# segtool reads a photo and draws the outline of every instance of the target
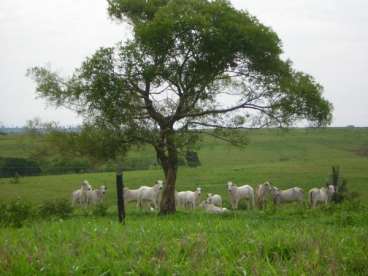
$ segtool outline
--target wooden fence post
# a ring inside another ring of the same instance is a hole
[[[124,194],[123,175],[123,170],[121,165],[119,165],[117,170],[116,179],[117,196],[117,200],[118,216],[119,222],[125,224],[125,213]]]

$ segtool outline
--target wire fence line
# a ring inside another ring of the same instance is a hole
[[[17,177],[40,176],[44,176],[51,175],[63,177],[63,175],[67,173],[74,174],[81,174],[104,173],[110,173],[115,175],[117,169],[104,169],[88,168],[76,166],[62,167],[54,167],[56,171],[50,171],[42,172],[32,175],[26,175],[18,174],[17,176],[13,175],[3,176],[3,172],[2,169],[20,169],[20,168],[24,170],[28,169],[32,169],[35,167],[26,167],[8,166],[0,168],[0,179],[12,178]],[[180,188],[190,188],[199,187],[203,188],[216,187],[222,187],[227,190],[227,181],[233,181],[237,185],[243,185],[247,184],[255,187],[262,183],[254,183],[247,181],[234,181],[234,179],[228,179],[223,182],[209,183],[206,181],[197,178],[191,183],[182,183],[177,181],[176,186]],[[126,181],[125,179],[124,183],[126,187],[139,187],[134,182]],[[155,167],[155,171],[161,171],[161,167]],[[130,171],[139,171],[139,170],[131,170],[127,169],[123,172]],[[111,178],[112,183],[115,183],[115,178]],[[154,181],[158,179],[153,179]],[[147,170],[140,170],[143,171]]]

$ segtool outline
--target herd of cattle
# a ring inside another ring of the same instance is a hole
[[[238,209],[239,200],[246,199],[248,208],[253,208],[257,205],[258,208],[264,208],[270,199],[277,205],[282,203],[295,202],[304,203],[304,192],[302,188],[296,187],[284,190],[281,190],[274,186],[268,181],[257,186],[256,191],[249,185],[238,186],[231,182],[227,182],[227,188],[232,209]],[[217,194],[208,193],[208,198],[200,203],[200,199],[202,191],[200,187],[193,191],[187,191],[175,192],[176,206],[180,208],[194,209],[198,206],[210,213],[221,213],[228,212],[228,209],[222,207],[222,197]],[[125,204],[132,201],[136,202],[137,209],[147,207],[153,210],[159,208],[160,197],[163,186],[163,180],[157,180],[155,184],[151,187],[147,186],[142,186],[137,189],[132,189],[124,188],[124,200]],[[72,205],[79,203],[82,207],[83,205],[96,204],[102,202],[107,189],[104,185],[97,189],[93,189],[87,180],[83,180],[80,188],[72,193]],[[314,188],[308,191],[308,203],[313,209],[319,203],[327,204],[335,191],[333,184],[328,186],[320,188]]]

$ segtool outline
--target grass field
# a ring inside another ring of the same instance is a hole
[[[114,173],[61,175],[22,178],[18,184],[12,184],[9,179],[0,179],[0,202],[7,201],[20,197],[36,206],[46,199],[70,198],[71,191],[77,188],[81,180],[88,179],[94,187],[105,183],[109,188],[106,203],[109,207],[107,217],[87,215],[78,209],[73,217],[65,220],[46,220],[38,219],[29,222],[22,228],[0,228],[0,274],[13,274],[24,275],[44,273],[50,275],[66,274],[111,275],[131,274],[152,275],[158,274],[177,275],[199,274],[204,275],[324,275],[328,274],[349,275],[368,275],[368,157],[363,155],[368,146],[368,129],[354,128],[326,129],[260,130],[248,132],[249,144],[245,149],[235,148],[208,138],[204,139],[198,152],[203,166],[196,168],[180,167],[177,184],[177,190],[192,189],[200,185],[205,193],[210,192],[221,193],[228,207],[225,183],[230,180],[238,184],[250,184],[254,186],[268,179],[275,185],[282,188],[297,186],[307,189],[324,184],[331,170],[331,165],[340,165],[342,175],[348,180],[349,189],[360,194],[360,205],[356,202],[314,210],[294,205],[277,208],[270,207],[264,211],[254,210],[240,210],[224,216],[212,216],[199,211],[190,212],[181,210],[174,216],[159,217],[154,213],[136,210],[133,204],[128,207],[126,225],[122,226],[116,222]],[[125,172],[125,185],[132,187],[151,184],[163,176],[159,168],[150,170]],[[0,137],[0,156],[27,157],[27,146],[18,147],[19,136]],[[155,158],[152,149],[147,149],[129,154],[135,158]]]

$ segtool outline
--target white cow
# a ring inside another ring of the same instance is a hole
[[[136,201],[137,203],[137,209],[139,206],[138,201],[139,191],[140,193],[140,188],[136,189],[130,189],[126,187],[124,187],[124,204],[126,207],[126,204],[132,201]]]
[[[275,204],[285,203],[294,202],[298,202],[303,203],[304,201],[304,192],[302,188],[296,187],[291,188],[286,190],[281,190],[276,187],[272,186],[272,194],[273,200]]]
[[[142,207],[144,202],[152,203],[154,207],[154,208],[158,209],[159,207],[160,193],[163,188],[163,181],[161,180],[157,180],[155,185],[151,187],[145,186],[143,186],[139,188],[138,199],[137,206]]]
[[[329,187],[315,188],[309,190],[308,197],[309,203],[311,207],[311,208],[315,208],[318,203],[324,203],[326,206],[329,200],[330,201],[332,196],[335,192],[335,187],[332,185],[327,186]]]
[[[81,184],[81,185],[80,189],[73,191],[72,196],[72,206],[76,206],[74,205],[78,202],[82,207],[83,203],[85,205],[88,203],[87,192],[91,191],[93,189],[87,180],[84,180]]]
[[[241,199],[246,199],[247,201],[247,207],[249,208],[253,208],[255,203],[254,202],[254,191],[252,187],[249,185],[237,186],[232,182],[230,180],[227,184],[228,191],[231,205],[233,209],[237,209],[238,208],[238,204]]]
[[[97,205],[95,204],[101,203],[103,202],[103,198],[105,194],[107,191],[107,187],[104,185],[103,185],[99,188],[95,190],[87,191],[87,200],[88,204],[92,204]]]
[[[180,192],[175,191],[175,203],[176,207],[183,207],[184,209],[185,205],[185,198],[184,193],[185,193],[184,191]]]
[[[213,214],[221,214],[227,212],[229,212],[230,211],[226,208],[219,207],[214,205],[215,204],[208,203],[205,201],[200,204],[201,205],[199,206],[204,208],[206,212]]]
[[[192,208],[192,209],[196,207],[196,206],[199,201],[201,193],[201,189],[199,186],[194,192],[192,191],[187,191],[175,192],[175,197],[177,206],[179,207]]]
[[[220,195],[216,194],[208,193],[208,198],[206,199],[206,203],[208,204],[212,204],[219,207],[222,207],[222,199]]]
[[[256,200],[257,206],[261,209],[265,207],[266,207],[267,198],[269,194],[271,194],[272,187],[269,181],[266,181],[265,183],[258,185],[257,189],[256,190]]]

